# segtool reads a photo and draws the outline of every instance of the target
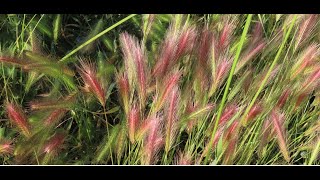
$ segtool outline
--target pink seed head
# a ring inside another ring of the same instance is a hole
[[[232,140],[233,138],[237,136],[237,130],[239,123],[239,121],[234,121],[228,128],[226,132],[225,139],[228,141]]]
[[[210,50],[213,44],[213,33],[206,28],[204,28],[201,33],[198,48],[198,59],[202,67],[207,65],[208,58],[210,53]]]
[[[63,118],[67,111],[66,109],[57,109],[50,113],[50,115],[45,119],[44,124],[47,127],[56,125],[59,121]]]
[[[256,117],[261,113],[263,109],[261,103],[258,103],[254,105],[253,106],[250,110],[247,116],[247,117],[246,121],[248,122],[252,120]]]
[[[169,74],[165,79],[163,83],[163,88],[161,88],[161,92],[159,96],[159,98],[157,98],[157,103],[156,110],[159,110],[163,105],[165,101],[169,96],[170,92],[174,89],[175,86],[177,86],[182,73],[179,71]]]
[[[8,154],[12,154],[13,152],[13,148],[12,141],[8,140],[0,140],[0,155]]]
[[[192,157],[187,153],[185,153],[179,152],[178,159],[176,163],[178,165],[191,165],[192,161]]]
[[[28,60],[23,60],[11,57],[1,56],[0,58],[0,62],[1,62],[13,65],[19,66],[23,68],[25,68],[23,67],[30,63],[31,62],[26,61]]]
[[[282,94],[279,99],[277,105],[277,107],[282,108],[286,102],[291,93],[291,90],[290,89],[286,89]]]
[[[120,96],[122,100],[122,102],[125,108],[125,113],[128,114],[129,108],[129,97],[130,91],[128,77],[126,73],[122,73],[117,75],[117,82]]]
[[[176,52],[177,42],[177,37],[170,34],[167,34],[167,36],[163,43],[161,47],[160,53],[156,59],[157,59],[156,63],[152,71],[152,75],[157,76],[155,77],[160,77],[164,76],[166,72],[167,72],[169,67],[174,61]]]
[[[101,82],[99,82],[97,73],[96,72],[96,68],[94,64],[90,62],[87,62],[83,60],[80,60],[81,67],[78,67],[79,72],[84,82],[85,86],[85,88],[88,88],[90,92],[94,94],[101,104],[102,105],[104,106],[105,104],[105,92]]]
[[[309,89],[307,88],[313,85],[317,85],[319,83],[320,79],[320,66],[316,66],[318,67],[315,67],[315,69],[312,73],[304,83],[302,86],[302,89]]]
[[[174,60],[176,61],[182,56],[187,53],[191,52],[192,48],[193,48],[196,37],[196,31],[194,27],[188,27],[181,33],[179,39],[178,37],[177,49]]]
[[[310,36],[310,34],[314,29],[314,28],[318,22],[318,15],[306,15],[306,17],[302,20],[300,26],[299,24],[299,29],[297,35],[297,39],[296,46],[298,47],[306,38]]]
[[[6,109],[8,116],[11,121],[12,122],[17,126],[26,137],[30,137],[31,135],[31,127],[27,120],[27,118],[25,114],[24,114],[22,110],[19,106],[12,103],[7,102],[6,105]]]
[[[198,106],[193,103],[194,102],[189,101],[186,108],[186,113],[189,114],[190,114],[196,110]],[[187,124],[187,132],[190,133],[191,133],[191,132],[193,128],[196,123],[196,119],[190,119]]]
[[[65,136],[65,135],[61,133],[57,133],[57,134],[53,136],[53,137],[49,139],[47,143],[44,145],[43,149],[43,153],[48,154],[55,156],[59,151],[61,149],[66,137]]]
[[[174,87],[168,99],[165,110],[166,116],[166,141],[165,148],[166,152],[168,152],[173,142],[176,135],[177,127],[176,128],[176,123],[178,119],[178,110],[179,94],[179,90],[177,86],[175,87]]]
[[[296,108],[301,104],[308,94],[308,92],[306,91],[302,91],[304,92],[301,92],[298,96],[295,106]]]
[[[303,52],[300,58],[293,66],[292,71],[291,69],[291,74],[290,78],[293,79],[299,75],[301,73],[308,67],[314,63],[315,59],[319,54],[319,50],[316,44],[312,44]]]
[[[247,54],[245,54],[245,56],[239,61],[241,62],[239,62],[242,67],[245,64],[251,59],[255,56],[262,51],[262,50],[266,45],[266,43],[264,42],[262,42],[258,44],[251,49],[250,48]]]
[[[138,94],[141,102],[144,102],[146,97],[147,81],[147,56],[144,47],[142,43],[140,44],[137,38],[128,34],[127,32],[120,34],[120,41],[122,49],[124,55],[125,65],[126,70],[129,76],[131,76],[128,83],[132,85],[131,80],[134,81],[137,86],[138,90]]]
[[[221,125],[223,125],[234,116],[237,111],[238,107],[236,105],[232,104],[232,105],[227,106],[222,114],[222,115],[220,119],[218,124]]]
[[[213,140],[213,147],[214,149],[217,144],[223,132],[224,128],[223,126],[220,126],[216,132],[216,133]]]
[[[262,36],[263,36],[263,32],[262,25],[260,22],[256,22],[258,23],[255,23],[254,29],[252,35],[253,38],[252,43],[255,44],[260,40],[261,40]]]
[[[161,125],[161,119],[158,117],[153,117],[148,120],[149,122],[150,120],[150,127],[145,141],[144,150],[144,163],[150,165],[148,164],[152,164],[156,161],[156,157],[158,152],[163,144],[163,139],[161,131],[162,130]]]
[[[135,136],[138,126],[140,122],[140,116],[138,108],[135,106],[130,110],[128,120],[129,135],[129,138],[132,144],[133,143],[135,142]]]
[[[278,143],[281,151],[286,161],[289,162],[290,160],[289,153],[287,149],[286,137],[284,124],[285,118],[284,114],[280,113],[278,109],[273,109],[271,113],[271,117],[273,124],[274,130],[277,136]]]
[[[231,66],[231,65],[230,61],[229,61],[225,59],[225,60],[222,61],[218,64],[215,78],[215,82],[218,84],[221,83],[221,82],[230,68]]]

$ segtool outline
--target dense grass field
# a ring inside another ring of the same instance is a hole
[[[2,14],[0,18],[0,163],[4,165],[23,164],[62,164],[73,165],[96,164],[131,165],[214,165],[226,164],[237,165],[305,165],[320,164],[320,53],[319,44],[320,40],[319,15],[283,15],[279,14],[229,15],[206,15],[159,15],[153,14],[135,15],[96,15]]]

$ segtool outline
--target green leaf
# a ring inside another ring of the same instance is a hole
[[[60,32],[61,27],[62,19],[60,14],[59,14],[57,15],[56,15],[53,26],[54,27],[53,30],[53,35],[54,43],[57,44],[57,42]]]
[[[95,161],[98,163],[100,162],[110,153],[112,145],[118,134],[120,129],[120,125],[115,125],[117,126],[114,126],[111,133],[109,137],[107,136],[102,144],[100,149],[96,157]]]
[[[120,108],[121,107],[117,106],[107,111],[106,114],[111,114],[118,111]]]

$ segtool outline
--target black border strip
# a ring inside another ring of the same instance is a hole
[[[242,13],[276,14],[299,13],[319,13],[320,4],[313,0],[254,0],[176,0],[43,0],[45,1],[37,0],[1,0],[0,13],[95,13],[109,13],[114,14],[123,13],[127,14],[134,13],[193,13],[197,14],[218,13],[237,13],[244,14]]]
[[[2,177],[19,178],[16,176],[22,176],[22,178],[36,177],[53,179],[60,178],[66,179],[67,178],[76,179],[80,178],[87,179],[103,178],[104,179],[125,179],[129,178],[138,179],[144,178],[149,179],[184,179],[188,178],[193,179],[230,179],[228,178],[245,179],[287,179],[291,178],[304,179],[315,179],[319,178],[319,166],[0,166],[0,169]]]

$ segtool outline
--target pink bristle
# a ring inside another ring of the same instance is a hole
[[[262,111],[263,109],[261,104],[259,103],[255,104],[254,104],[252,108],[250,110],[248,114],[246,119],[246,123],[250,122],[252,120],[258,116]]]
[[[167,70],[176,53],[176,43],[177,37],[172,35],[169,33],[164,41],[164,42],[161,47],[160,53],[157,58],[157,60],[152,72],[152,75],[159,77],[163,76]]]
[[[263,35],[261,23],[256,23],[256,24],[253,31],[251,39],[249,42],[248,47],[242,54],[243,54],[239,61],[239,62],[236,68],[236,72],[237,72],[250,60],[255,56],[262,51],[262,50],[266,45],[266,43],[262,36]]]
[[[224,51],[227,46],[229,46],[230,43],[232,39],[230,38],[232,38],[232,34],[235,27],[234,22],[232,20],[228,19],[225,22],[224,26],[221,32],[219,38],[220,36],[218,43],[218,45],[217,45],[220,51]]]
[[[225,123],[233,117],[237,111],[238,107],[237,106],[232,104],[232,105],[227,106],[223,112],[218,124],[221,125],[225,124]]]
[[[274,127],[276,133],[279,146],[282,153],[286,161],[289,162],[290,160],[290,158],[289,153],[287,149],[287,145],[285,135],[285,129],[283,124],[281,123],[284,122],[284,115],[279,113],[277,110],[272,110],[271,115],[271,117]]]
[[[302,92],[298,95],[296,102],[295,107],[296,109],[303,101],[308,94],[308,92],[306,91],[304,91]]]
[[[318,22],[317,19],[318,15],[311,14],[313,15],[306,15],[306,17],[302,20],[300,26],[299,24],[299,29],[297,34],[297,38],[296,47],[299,47],[302,42],[304,42],[305,39],[310,36],[310,32],[311,33]]]
[[[282,94],[279,99],[277,105],[277,107],[282,108],[286,102],[291,93],[291,90],[290,89],[286,89]]]
[[[223,132],[224,128],[224,126],[222,126],[218,128],[214,137],[213,142],[213,148],[216,146]]]
[[[270,136],[271,132],[271,121],[270,119],[266,119],[263,124],[261,132],[261,140],[259,145],[259,149],[260,153],[261,151],[268,142],[268,137]]]
[[[135,60],[137,67],[137,74],[139,90],[138,91],[140,98],[141,103],[144,104],[144,103],[146,96],[147,77],[146,76],[146,57],[144,51],[141,46],[141,48],[137,48],[136,53],[136,62]]]
[[[80,60],[81,67],[78,67],[79,72],[85,84],[85,87],[89,89],[97,98],[101,104],[102,105],[104,106],[105,104],[105,92],[102,86],[100,85],[103,84],[99,82],[96,71],[95,65],[89,62],[83,61],[85,60]]]
[[[194,27],[187,27],[181,34],[178,40],[177,46],[177,50],[176,51],[174,60],[176,61],[182,56],[187,53],[189,53],[192,49],[194,45],[196,37],[196,31]]]
[[[176,133],[177,130],[176,123],[178,116],[177,116],[179,97],[179,91],[177,85],[172,91],[169,98],[168,103],[166,110],[167,111],[166,122],[166,141],[165,148],[166,152],[168,152],[174,140]]]
[[[246,63],[260,52],[262,51],[262,50],[265,46],[266,45],[265,42],[262,42],[258,44],[248,51],[243,58],[240,59],[239,63],[239,67],[238,69],[245,65]]]
[[[139,43],[138,39],[133,36],[129,35],[127,32],[120,34],[120,41],[122,49],[124,55],[125,65],[129,78],[129,83],[132,89],[133,82],[130,81],[134,81],[135,83],[138,87],[138,93],[140,100],[140,104],[141,102],[143,106],[146,97],[147,81],[147,70],[146,66],[147,60],[147,56],[143,45]]]
[[[262,39],[263,35],[263,31],[262,24],[260,22],[256,22],[258,23],[255,23],[254,29],[252,35],[252,44],[256,44]]]
[[[50,115],[45,119],[44,124],[44,125],[48,127],[49,126],[54,126],[56,124],[63,118],[67,111],[66,109],[57,109],[50,113]]]
[[[46,98],[38,100],[35,100],[28,103],[30,110],[41,110],[60,109],[70,109],[74,103],[76,99],[76,92],[75,94],[71,94],[65,97],[57,98]],[[38,96],[48,97],[50,95],[45,94],[44,96],[43,94]]]
[[[212,47],[213,43],[213,34],[208,28],[204,28],[202,32],[201,33],[198,48],[198,59],[202,67],[207,65],[208,58],[210,53],[210,48]]]
[[[233,137],[228,144],[227,148],[225,153],[224,164],[231,164],[233,159],[233,158],[236,148],[238,136],[237,135]]]
[[[140,122],[140,116],[138,108],[135,106],[133,106],[130,111],[129,114],[128,121],[129,137],[130,140],[132,144],[133,143],[135,142],[135,136],[138,126]]]
[[[313,84],[316,84],[316,86],[319,81],[320,77],[320,66],[317,67],[315,67],[315,69],[305,82],[302,86],[303,89],[307,89],[309,87]]]
[[[195,111],[197,107],[193,102],[189,102],[187,105],[186,109],[186,113],[189,114],[190,114]],[[190,133],[191,133],[191,132],[193,128],[196,123],[196,119],[190,119],[187,124],[187,132]]]
[[[48,154],[53,156],[57,155],[57,154],[59,151],[61,149],[66,137],[65,136],[63,133],[58,133],[56,134],[48,140],[48,142],[44,145],[43,149],[43,153]]]
[[[224,78],[229,69],[230,69],[231,65],[230,61],[229,61],[225,59],[225,60],[222,61],[218,64],[215,78],[215,83],[218,85],[222,83],[222,81]]]
[[[122,51],[124,57],[124,61],[126,70],[128,70],[128,68],[135,68],[130,66],[134,64],[128,64],[133,62],[134,56],[132,52],[136,49],[134,49],[135,39],[126,32],[119,34],[119,38]]]
[[[21,131],[26,137],[30,137],[31,135],[31,127],[29,123],[28,122],[26,115],[25,115],[20,107],[12,103],[7,102],[6,105],[6,110],[9,118]]]
[[[319,54],[319,50],[315,44],[312,44],[304,51],[300,57],[300,58],[296,64],[294,64],[291,74],[291,77],[289,78],[294,79],[296,77],[308,67],[313,64],[314,61],[318,55]]]
[[[258,81],[256,85],[256,87],[262,86],[261,85],[261,84],[263,80],[263,79],[268,78],[265,84],[265,86],[270,83],[271,80],[275,77],[278,72],[280,68],[280,65],[276,65],[274,69],[271,72],[269,77],[266,77],[268,69],[266,69],[261,73],[260,77],[257,77],[257,81]]]
[[[134,88],[134,81],[136,78],[136,71],[135,56],[134,52],[135,53],[137,46],[136,44],[137,42],[136,38],[135,38],[131,36],[126,32],[119,34],[119,39],[121,48],[123,55],[125,72],[127,73],[129,85],[130,89]]]
[[[146,19],[147,20],[143,21],[143,26],[146,27],[145,30],[145,35],[147,35],[151,29],[151,27],[153,23],[156,18],[155,19],[156,15],[154,14],[148,14]]]
[[[140,139],[144,137],[149,130],[151,126],[152,123],[153,122],[148,119],[146,119],[142,121],[137,129],[136,134],[136,139],[140,140]]]
[[[192,161],[192,157],[187,153],[185,153],[179,152],[178,156],[178,160],[176,162],[177,165],[191,165]]]
[[[238,133],[239,121],[234,121],[228,128],[226,133],[225,138],[227,145],[226,151],[225,153],[224,164],[228,164],[232,163],[233,157],[235,152],[238,139],[239,135]]]
[[[162,91],[158,98],[157,99],[156,111],[160,109],[164,103],[167,98],[168,98],[169,94],[176,85],[177,85],[181,75],[181,72],[179,71],[168,75],[163,83],[163,86]]]
[[[122,73],[117,75],[117,82],[120,95],[121,99],[122,97],[122,102],[124,106],[125,112],[127,114],[128,114],[129,108],[129,97],[130,91],[128,78],[126,73]]]
[[[219,43],[219,47],[222,49],[226,47],[228,42],[227,43],[229,32],[228,33],[229,29],[229,25],[227,24],[226,24],[223,29],[220,35]]]
[[[239,121],[234,121],[228,128],[225,135],[225,139],[228,141],[235,137],[237,132],[236,133],[239,123]]]
[[[158,117],[153,117],[147,120],[150,121],[150,129],[148,130],[147,137],[145,141],[144,150],[144,164],[150,165],[151,164],[155,163],[155,162],[157,158],[157,154],[161,147],[163,143],[163,138],[161,134],[161,119]]]
[[[13,142],[9,140],[5,140],[4,139],[0,140],[0,155],[11,154],[12,154],[14,149],[12,143]]]

